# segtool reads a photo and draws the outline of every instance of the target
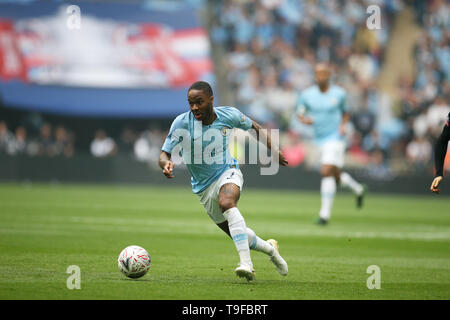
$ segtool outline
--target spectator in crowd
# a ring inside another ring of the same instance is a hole
[[[95,136],[90,146],[91,154],[95,157],[102,158],[114,155],[118,152],[118,148],[114,140],[110,137],[108,137],[103,129],[100,129],[95,132]]]
[[[362,134],[358,131],[357,131],[351,136],[351,140],[349,142],[348,154],[349,160],[348,162],[358,163],[362,165],[366,165],[369,161],[369,153],[365,150],[362,147],[362,139],[363,141]]]
[[[368,134],[374,129],[375,121],[375,115],[371,112],[368,109],[367,105],[363,103],[363,106],[359,112],[355,113],[352,117],[352,121],[354,124],[356,130],[361,134],[362,138],[363,138]]]
[[[13,139],[13,135],[8,129],[8,127],[5,121],[0,121],[0,153],[5,152],[7,152],[8,146]]]
[[[164,135],[159,130],[153,129],[148,129],[141,133],[141,134],[134,144],[134,154],[137,160],[151,163],[156,165],[159,158],[160,151],[164,139]]]
[[[363,51],[360,47],[356,47],[352,54],[350,56],[348,61],[350,69],[350,71],[356,75],[356,81],[362,84],[366,84],[375,79],[377,72],[377,68],[375,60],[373,56],[369,55],[367,51]]]
[[[408,144],[406,148],[406,152],[407,158],[410,164],[414,165],[415,169],[422,169],[426,167],[426,166],[430,164],[430,159],[432,152],[432,147],[431,143],[422,136],[418,136]]]
[[[52,128],[50,124],[49,123],[45,123],[41,126],[40,131],[40,135],[38,139],[37,140],[37,155],[42,156],[49,156],[51,157],[56,155],[56,146],[54,140],[52,136]]]
[[[7,149],[7,153],[11,155],[25,154],[27,150],[27,134],[26,129],[22,126],[20,126],[16,128],[14,138],[10,140],[10,142]]]
[[[391,180],[395,178],[395,176],[392,170],[386,161],[385,156],[382,150],[378,149],[374,149],[370,155],[370,161],[368,167],[368,174],[370,178],[377,180],[387,181]]]
[[[286,140],[283,144],[282,151],[285,157],[289,164],[287,165],[290,166],[295,167],[299,165],[304,161],[306,153],[306,147],[301,143],[297,133],[291,129],[286,135]]]
[[[437,96],[433,104],[429,107],[427,112],[426,117],[428,128],[433,137],[438,137],[442,131],[442,128],[446,122],[448,113],[450,112],[450,105],[446,102],[442,96]]]
[[[74,154],[74,149],[73,134],[69,133],[63,126],[57,126],[55,130],[55,154],[58,155],[64,155],[64,156],[69,158],[73,156]]]
[[[370,152],[374,152],[375,150],[379,150],[383,152],[384,153],[388,153],[389,141],[379,134],[377,130],[373,130],[370,132],[371,133],[366,135],[362,141],[362,146],[365,151]]]
[[[118,148],[123,152],[127,154],[132,154],[133,152],[135,142],[137,139],[137,135],[135,131],[130,127],[129,126],[125,126],[122,131],[119,138],[118,143]]]

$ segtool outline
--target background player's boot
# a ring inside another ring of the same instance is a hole
[[[365,185],[363,185],[363,190],[361,194],[356,197],[356,205],[358,209],[361,209],[363,206],[364,197],[366,196],[367,190],[367,186]]]
[[[281,275],[286,276],[288,273],[288,266],[286,262],[281,256],[279,252],[278,242],[276,240],[272,239],[268,239],[267,242],[271,244],[273,246],[274,250],[273,254],[270,257],[271,262],[274,264],[277,270]]]
[[[246,278],[248,280],[246,281],[251,281],[255,279],[255,272],[252,266],[243,264],[240,265],[240,266],[235,269],[236,275],[242,278]]]

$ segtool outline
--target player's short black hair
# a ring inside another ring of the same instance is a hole
[[[213,96],[213,92],[211,87],[209,84],[209,83],[202,81],[198,81],[194,83],[193,83],[188,90],[188,92],[192,90],[201,90],[209,97]]]

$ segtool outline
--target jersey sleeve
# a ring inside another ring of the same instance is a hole
[[[434,155],[436,174],[436,176],[443,176],[443,170],[444,162],[447,150],[448,144],[450,140],[450,115],[449,113],[449,118],[441,134],[436,142],[435,146]]]
[[[173,148],[181,142],[182,137],[178,134],[177,129],[183,129],[184,127],[182,119],[178,116],[173,122],[170,128],[169,133],[165,140],[161,150],[166,152],[170,154],[172,153]]]
[[[347,98],[347,93],[344,91],[342,95],[340,103],[340,107],[343,113],[347,113],[349,110]]]
[[[233,128],[238,128],[244,130],[248,130],[252,128],[253,122],[251,119],[244,115],[241,111],[234,107],[230,107],[229,111],[229,121]]]

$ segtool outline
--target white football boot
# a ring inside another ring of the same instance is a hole
[[[267,242],[271,244],[273,246],[274,250],[273,254],[270,256],[270,260],[275,266],[277,270],[282,276],[286,276],[288,273],[288,266],[286,262],[281,256],[279,252],[278,242],[276,240],[272,239],[268,239]]]
[[[248,280],[246,281],[251,281],[255,279],[255,272],[252,266],[243,264],[240,265],[240,266],[235,269],[236,275],[242,278],[246,278]]]

